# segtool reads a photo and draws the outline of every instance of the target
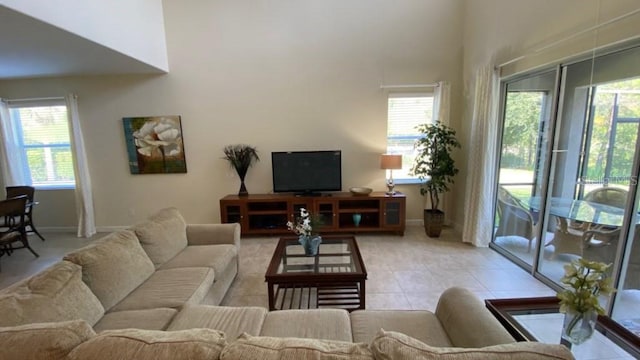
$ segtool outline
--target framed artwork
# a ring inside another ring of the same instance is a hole
[[[131,174],[183,173],[187,172],[182,133],[181,116],[154,116],[152,117],[131,117],[123,118],[124,130],[130,170]]]

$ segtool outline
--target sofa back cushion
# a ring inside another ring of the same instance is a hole
[[[337,360],[375,360],[366,343],[356,343],[328,340],[324,340],[300,338],[287,338],[260,336],[256,337],[247,334],[243,334],[235,341],[226,346],[220,355],[220,360],[269,360],[292,359]],[[308,326],[313,326],[311,322]]]
[[[107,359],[165,360],[200,359],[218,359],[222,349],[226,344],[224,334],[216,330],[208,329],[194,329],[178,331],[164,331],[133,329],[122,329],[105,331],[76,347],[68,356],[68,360],[79,360],[90,359],[94,360]]]
[[[519,342],[477,348],[432,347],[402,333],[387,331],[381,329],[371,343],[370,348],[377,360],[434,360],[438,359],[455,360],[539,360],[546,359],[550,360],[573,359],[573,355],[565,346],[558,344],[547,344],[535,342]]]
[[[69,320],[82,319],[93,325],[104,315],[104,308],[98,299],[82,280],[82,269],[79,265],[66,261],[61,261],[33,276],[0,291],[0,326],[14,326],[32,323],[65,321]]]
[[[66,357],[74,348],[95,335],[95,333],[86,321],[78,320],[73,321],[52,323],[41,323],[31,324],[14,327],[0,327],[0,359],[36,359],[59,360],[66,359]]]
[[[148,221],[137,224],[132,228],[139,240],[143,248],[155,266],[157,268],[175,256],[187,246],[186,227],[186,222],[182,216],[176,208],[171,207],[161,210],[149,218]]]
[[[80,265],[82,269],[82,279],[98,298],[107,311],[141,284],[154,273],[155,269],[153,264],[142,248],[134,233],[130,231],[125,230],[110,234],[88,246],[67,254],[64,259]]]

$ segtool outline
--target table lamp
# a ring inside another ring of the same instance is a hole
[[[380,168],[382,169],[389,170],[389,177],[386,182],[388,190],[385,194],[391,195],[395,195],[393,177],[392,173],[393,169],[402,169],[402,155],[390,154],[382,154],[380,160]]]

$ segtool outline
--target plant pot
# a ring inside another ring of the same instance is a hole
[[[424,226],[427,236],[432,237],[439,237],[441,233],[443,227],[444,221],[444,213],[440,210],[436,210],[424,209]]]

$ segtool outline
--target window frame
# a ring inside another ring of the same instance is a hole
[[[415,131],[413,135],[397,135],[389,136],[388,131],[391,120],[390,118],[389,105],[390,100],[394,98],[417,98],[422,97],[427,98],[431,98],[431,123],[435,122],[435,116],[434,112],[436,107],[436,95],[435,90],[432,89],[428,90],[413,91],[391,92],[387,93],[387,133],[386,140],[387,144],[385,149],[385,153],[392,154],[400,154],[396,151],[391,151],[389,146],[390,142],[389,140],[409,140],[413,139],[413,142],[424,137],[424,136]],[[394,184],[420,184],[425,183],[416,176],[406,176],[398,177],[394,172]],[[412,164],[406,164],[403,160],[403,169],[406,167],[411,168]],[[426,123],[421,121],[419,124]]]
[[[22,168],[21,174],[23,172],[27,184],[39,190],[72,190],[76,188],[77,181],[75,171],[73,168],[73,159],[71,159],[71,166],[74,173],[74,180],[69,182],[53,183],[49,182],[45,183],[34,183],[31,170],[28,163],[27,152],[30,149],[52,149],[68,148],[72,152],[71,141],[71,131],[69,128],[69,118],[66,119],[69,136],[69,142],[43,145],[35,145],[25,144],[25,136],[22,122],[20,118],[14,115],[24,108],[64,106],[68,115],[69,110],[64,98],[48,98],[46,99],[32,99],[8,100],[9,119],[15,132],[16,147],[19,151],[19,164]]]

